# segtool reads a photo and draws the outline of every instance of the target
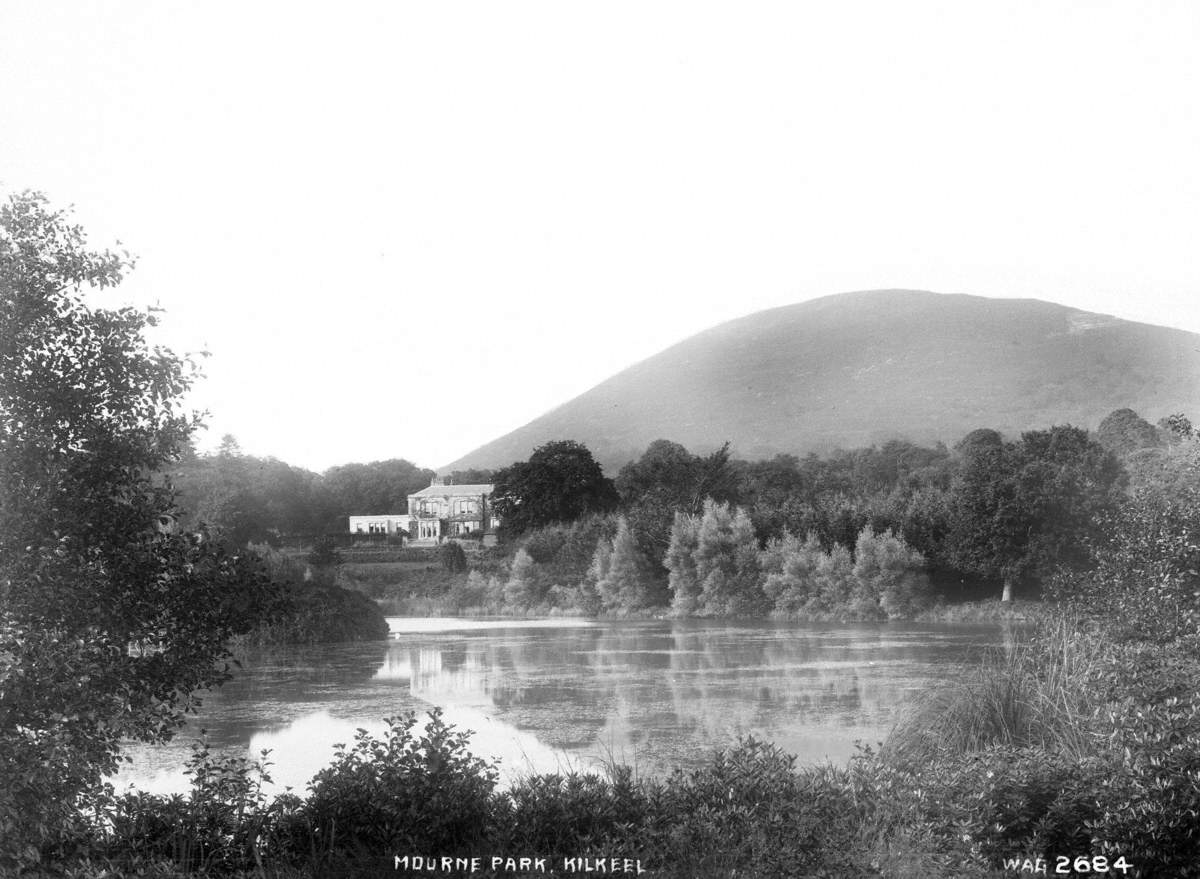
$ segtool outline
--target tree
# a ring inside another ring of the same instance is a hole
[[[718,616],[757,615],[763,611],[767,602],[759,583],[758,546],[752,525],[745,511],[709,500],[706,504],[700,522],[694,558],[700,590],[699,605],[704,612]]]
[[[923,556],[890,530],[878,534],[868,525],[860,534],[855,546],[853,575],[856,581],[858,596],[873,614],[876,609],[891,618],[910,616],[928,604],[931,590]]]
[[[1101,516],[1117,504],[1125,476],[1116,458],[1079,428],[1059,425],[1048,430],[1023,433],[1020,442],[979,445],[964,457],[951,497],[950,557],[960,569],[1003,581],[1002,601],[1011,600],[1015,584],[1024,578],[1043,578],[1059,565],[1079,566],[1087,562],[1086,544]]]
[[[668,588],[672,595],[671,605],[674,615],[687,617],[692,615],[699,609],[700,580],[696,563],[696,551],[699,541],[700,517],[677,512],[671,529],[669,545],[663,564],[669,569]]]
[[[762,590],[773,603],[775,610],[786,615],[794,615],[803,612],[818,593],[816,574],[826,555],[816,534],[810,531],[803,541],[787,531],[781,537],[772,539],[760,555],[760,566],[765,575]]]
[[[317,474],[271,458],[259,458],[242,454],[234,437],[225,435],[217,454],[198,456],[190,449],[173,470],[173,479],[179,493],[179,503],[186,513],[182,521],[185,527],[194,528],[204,524],[218,531],[231,542],[239,546],[251,542],[272,542],[281,535],[312,535],[345,530],[346,520],[339,521],[332,497]]]
[[[331,468],[323,474],[322,483],[331,496],[339,516],[412,512],[407,509],[407,497],[428,486],[435,475],[434,471],[420,468],[405,459],[389,459],[367,463],[353,463]]]
[[[856,582],[853,575],[853,558],[849,549],[838,542],[832,546],[828,553],[824,554],[819,558],[814,573],[816,598],[810,600],[809,605],[817,614],[828,614],[840,612],[849,604]]]
[[[615,485],[620,495],[624,513],[642,557],[657,563],[663,560],[668,549],[675,513],[680,512],[698,516],[702,513],[705,500],[709,498],[724,502],[736,501],[738,486],[737,473],[730,459],[728,442],[708,456],[694,455],[678,443],[660,439],[651,443],[640,458],[625,465],[618,474]],[[645,572],[661,591],[661,579],[667,573],[656,563],[654,570]]]
[[[611,611],[634,611],[646,608],[652,603],[650,592],[646,587],[639,553],[626,520],[622,517],[619,521],[617,533],[613,539],[611,551],[606,560],[597,555],[598,570],[603,572],[597,583],[596,588],[605,609]]]
[[[261,567],[206,536],[174,528],[179,512],[162,467],[176,460],[199,420],[178,407],[196,372],[189,362],[146,342],[144,332],[158,317],[130,307],[111,310],[88,305],[86,288],[113,288],[132,264],[127,255],[88,250],[84,233],[37,194],[14,195],[0,209],[0,779],[0,872],[37,859],[54,845],[82,797],[115,768],[120,740],[162,741],[169,738],[196,701],[194,693],[226,678],[227,638],[257,622],[267,597]]]
[[[492,484],[495,476],[495,471],[490,469],[471,468],[463,470],[457,470],[450,473],[448,479],[448,484],[457,485],[480,484]]]
[[[1121,458],[1140,450],[1161,447],[1164,442],[1157,429],[1131,409],[1124,408],[1115,410],[1103,419],[1098,428],[1096,438],[1102,446]]]
[[[515,463],[496,473],[492,506],[494,514],[500,518],[504,535],[511,538],[530,529],[554,523],[569,523],[588,513],[609,511],[616,507],[618,499],[613,483],[606,477],[588,449],[578,442],[566,440],[551,442],[537,448],[528,461]]]
[[[1061,571],[1052,584],[1054,597],[1074,602],[1080,611],[1101,620],[1109,630],[1130,638],[1164,644],[1183,639],[1193,652],[1200,643],[1200,543],[1196,538],[1200,531],[1200,472],[1194,472],[1190,488],[1171,497],[1152,491],[1141,492],[1102,522],[1103,536],[1092,544],[1092,565],[1085,571]]]
[[[529,610],[538,601],[535,565],[534,559],[523,549],[519,549],[511,562],[510,575],[503,588],[504,603],[509,608],[516,611]]]

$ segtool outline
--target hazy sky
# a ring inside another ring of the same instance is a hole
[[[527,421],[631,364],[701,329],[753,311],[847,290],[890,287],[1034,298],[1200,331],[1200,3],[1141,0],[748,3],[294,2],[0,2],[0,190],[41,189],[59,206],[72,204],[97,245],[120,239],[141,261],[112,302],[158,303],[166,309],[165,339],[178,349],[212,352],[192,403],[212,412],[206,446],[232,431],[247,451],[314,468],[397,456],[436,467]]]

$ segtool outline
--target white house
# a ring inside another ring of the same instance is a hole
[[[435,543],[445,537],[454,537],[494,532],[500,521],[491,514],[490,502],[494,486],[490,484],[445,484],[436,476],[430,486],[408,496],[408,512],[404,514],[349,516],[349,529],[352,534],[374,534],[395,535],[400,529],[406,532],[413,543]]]
[[[349,529],[352,534],[377,534],[396,535],[400,530],[411,534],[410,526],[412,517],[407,514],[388,514],[384,515],[361,515],[349,517]]]

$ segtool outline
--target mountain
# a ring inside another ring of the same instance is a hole
[[[441,469],[496,467],[527,458],[534,447],[554,439],[574,439],[586,444],[610,474],[656,439],[669,438],[696,452],[709,451],[729,439],[737,456],[750,459],[868,445],[899,437],[922,443],[953,442],[978,426],[994,427],[1007,435],[1063,423],[1092,428],[1110,411],[1127,406],[1151,421],[1181,411],[1200,421],[1200,335],[1116,318],[1032,299],[997,299],[906,290],[886,290],[839,294],[749,315],[701,332],[627,369],[524,426],[485,445]]]

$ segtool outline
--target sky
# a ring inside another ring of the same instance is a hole
[[[213,2],[0,0],[0,192],[39,190],[82,222],[97,247],[119,242],[139,257],[135,272],[100,302],[165,308],[159,339],[181,352],[210,352],[189,404],[209,412],[203,448],[232,432],[245,451],[317,470],[343,463],[402,457],[429,468],[443,465],[697,331],[755,311],[855,289],[902,288],[1039,299],[1200,333],[1200,2],[1139,0],[744,2]]]

